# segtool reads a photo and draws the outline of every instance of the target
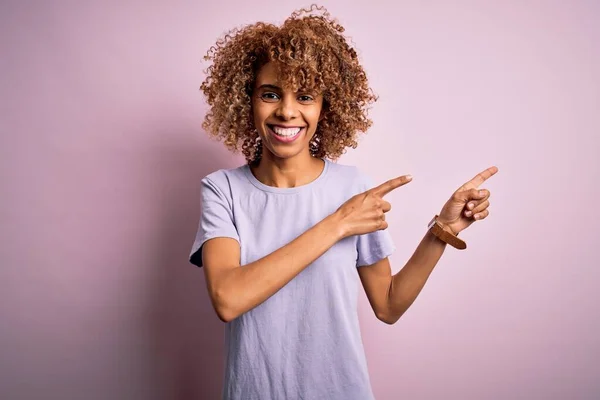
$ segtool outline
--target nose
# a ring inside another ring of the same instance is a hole
[[[295,106],[295,101],[288,96],[284,96],[276,110],[275,115],[279,118],[286,120],[290,120],[296,117],[297,113],[297,110]]]

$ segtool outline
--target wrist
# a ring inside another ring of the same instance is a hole
[[[429,240],[430,242],[437,243],[443,245],[447,245],[448,243],[444,241],[440,238],[440,237],[436,236],[430,229],[426,231],[426,236]]]
[[[450,233],[455,236],[457,236],[459,232],[457,232],[453,229],[451,225],[451,221],[445,220],[444,218],[440,217],[438,217],[437,220],[441,223],[444,230]]]
[[[336,211],[327,217],[322,221],[327,227],[328,231],[332,232],[336,239],[339,240],[343,239],[348,236],[348,230],[345,224],[341,215]]]
[[[428,231],[441,240],[454,247],[458,249],[466,249],[466,244],[463,240],[459,238],[449,226],[450,225],[437,215],[432,219],[428,225]]]

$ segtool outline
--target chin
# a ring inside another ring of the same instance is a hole
[[[287,159],[295,157],[303,153],[305,149],[304,146],[300,147],[301,146],[297,146],[300,148],[275,149],[268,148],[266,149],[273,157],[283,159]],[[264,153],[263,156],[264,158]]]
[[[282,151],[278,152],[272,151],[269,150],[273,157],[281,159],[289,159],[297,156],[303,152],[296,151],[295,152],[289,151]]]

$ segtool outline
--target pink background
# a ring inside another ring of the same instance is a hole
[[[187,263],[199,216],[199,180],[213,170],[241,165],[242,160],[206,137],[199,127],[206,109],[199,88],[202,76],[201,56],[226,29],[259,20],[280,22],[303,3],[281,1],[177,2],[149,0],[137,2],[3,2],[0,8],[0,174],[1,178],[0,237],[0,398],[5,399],[218,399],[222,380],[223,326],[210,306],[202,271]],[[358,147],[339,161],[360,166],[378,181],[410,172],[413,182],[391,194],[390,230],[399,248],[391,259],[394,273],[406,262],[425,232],[425,225],[458,186],[488,166],[497,165],[501,171],[482,187],[492,190],[490,217],[464,231],[468,251],[447,250],[414,306],[392,327],[377,321],[362,293],[360,315],[373,388],[378,399],[600,399],[600,340],[598,226],[600,103],[600,6],[594,1],[398,2],[376,1],[349,3],[340,0],[322,2],[347,28],[379,97],[371,115],[376,123]]]

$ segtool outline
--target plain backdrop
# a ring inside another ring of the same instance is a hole
[[[295,9],[310,5],[294,1],[31,1],[3,1],[0,5],[0,399],[175,400],[219,398],[223,371],[223,328],[209,302],[202,270],[186,262],[199,221],[199,179],[216,169],[240,166],[244,160],[208,138],[200,126],[207,107],[198,88],[204,76],[202,56],[227,30],[260,20],[279,24]],[[594,1],[387,1],[351,2],[335,0],[321,2],[345,26],[379,98],[370,113],[375,125],[339,162],[358,166],[379,182],[402,174],[413,174],[413,182],[391,194],[390,230],[399,250],[390,258],[394,274],[404,265],[425,233],[426,225],[456,188],[487,167],[497,165],[499,173],[481,186],[491,191],[490,216],[460,234],[469,245],[465,252],[448,247],[416,302],[394,326],[377,321],[361,291],[360,318],[372,384],[377,399],[600,399],[600,337],[598,231],[600,100],[600,4]]]

